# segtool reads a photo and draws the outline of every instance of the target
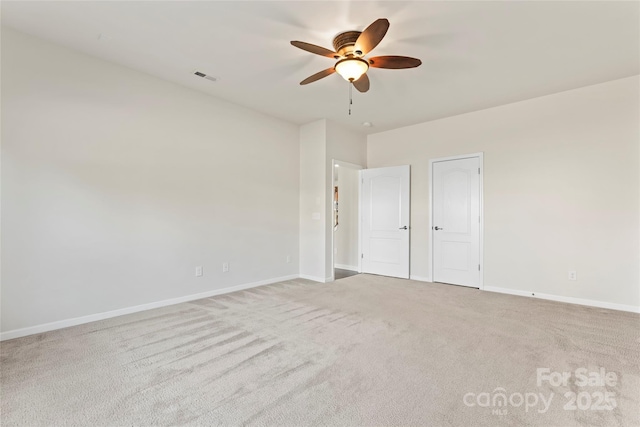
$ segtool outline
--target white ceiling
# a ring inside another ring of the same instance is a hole
[[[2,2],[2,24],[84,52],[298,124],[326,117],[365,134],[532,98],[640,73],[640,2],[585,1],[476,2],[280,1],[136,1]],[[424,62],[420,68],[407,70],[370,69],[371,90],[364,95],[355,91],[352,115],[348,116],[348,83],[336,74],[304,87],[298,84],[302,79],[334,64],[330,59],[305,52],[291,46],[289,40],[300,40],[330,48],[333,36],[344,30],[361,30],[377,18],[386,17],[392,23],[386,37],[370,56],[394,54],[418,57]],[[220,78],[214,83],[192,75],[196,69]],[[374,124],[369,129],[361,125],[365,120]]]

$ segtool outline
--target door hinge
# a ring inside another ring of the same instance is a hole
[[[480,265],[478,265],[478,271],[480,271]]]
[[[482,173],[480,172],[480,168],[478,168],[478,174]]]
[[[361,253],[361,259],[365,258],[364,257],[363,253],[362,255]]]

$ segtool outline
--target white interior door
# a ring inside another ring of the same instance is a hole
[[[361,225],[362,247],[362,272],[402,278],[409,278],[409,248],[410,166],[402,166],[361,170],[362,182],[362,221]]]
[[[480,161],[479,157],[467,158],[432,162],[432,185],[433,207],[432,215],[433,255],[433,281],[475,287],[480,287]]]

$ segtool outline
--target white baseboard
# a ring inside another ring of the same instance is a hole
[[[343,264],[334,264],[334,267],[340,269],[341,269],[358,272],[358,266],[347,265]]]
[[[517,290],[505,288],[484,286],[485,291],[537,298],[560,302],[608,309],[631,312],[636,313],[640,313],[640,307],[628,305],[591,300],[572,297],[568,297],[542,293]]]
[[[316,276],[313,276],[301,274],[297,277],[304,279],[315,281],[315,282],[326,283],[331,281],[331,278],[324,278]]]
[[[38,325],[4,332],[0,333],[0,341],[12,339],[83,324],[148,310],[219,295],[266,285],[283,281],[296,279],[302,276],[296,274],[228,287],[195,294],[129,307],[101,313],[84,316]]]
[[[329,282],[331,279],[305,275],[289,275],[250,283],[233,286],[161,301],[129,307],[101,313],[63,320],[0,333],[0,341],[12,339],[83,324],[129,314],[214,296],[262,286],[274,283],[301,278],[323,283]],[[485,291],[529,297],[588,306],[636,313],[640,313],[640,307],[571,297],[560,296],[535,292],[530,292],[505,288],[484,286]],[[411,275],[410,280],[429,282],[427,278]]]
[[[425,282],[431,282],[431,280],[429,278],[420,276],[410,275],[410,280],[420,281]]]

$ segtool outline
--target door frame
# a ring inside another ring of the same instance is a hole
[[[429,182],[429,205],[428,210],[429,214],[428,229],[428,247],[430,252],[428,261],[429,267],[429,273],[427,278],[429,282],[433,282],[434,276],[434,253],[433,224],[433,210],[434,206],[433,201],[433,164],[437,162],[456,160],[471,158],[478,158],[480,171],[479,176],[479,197],[480,203],[479,210],[480,214],[479,237],[479,260],[480,266],[479,289],[484,290],[484,251],[483,247],[484,237],[484,218],[483,183],[484,171],[483,152],[478,152],[469,154],[444,157],[429,159],[429,166],[428,170]]]
[[[362,206],[361,205],[361,171],[365,169],[364,166],[335,159],[332,159],[331,166],[331,175],[330,198],[331,202],[330,204],[331,220],[328,226],[331,230],[331,247],[330,251],[331,255],[331,273],[330,280],[331,282],[335,281],[335,232],[333,228],[333,220],[334,216],[333,205],[333,194],[335,182],[334,176],[336,164],[342,167],[358,170],[358,192],[358,199],[355,205],[358,207],[358,240],[357,244],[358,250],[358,254],[361,254],[361,223],[360,219]],[[361,257],[358,257],[358,273],[362,273]]]

